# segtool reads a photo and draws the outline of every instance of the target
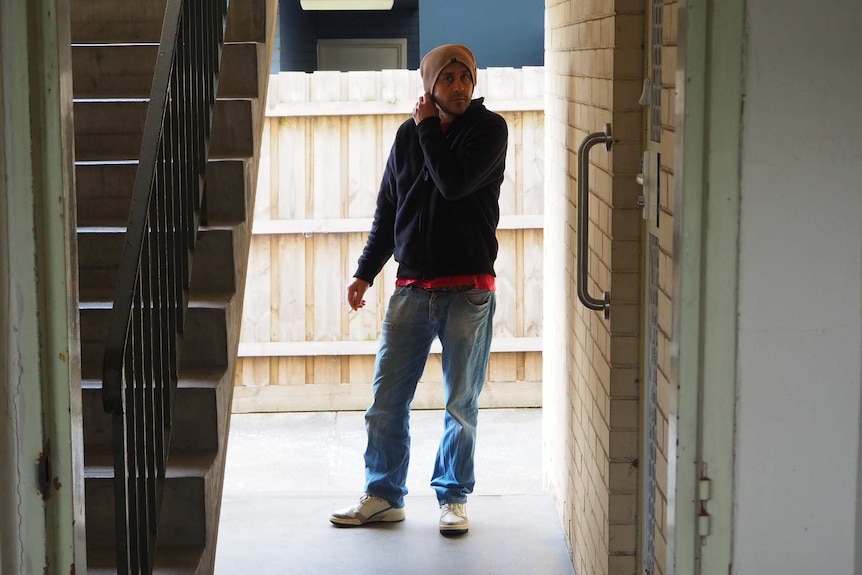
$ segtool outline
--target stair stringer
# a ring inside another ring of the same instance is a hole
[[[277,0],[259,0],[260,5],[265,3],[266,42],[258,44],[258,98],[253,100],[254,142],[254,156],[245,161],[245,208],[244,221],[235,227],[233,235],[235,276],[237,280],[236,293],[226,307],[225,320],[227,325],[228,361],[227,368],[217,387],[217,396],[219,448],[206,481],[207,543],[198,573],[205,574],[213,573],[224,479],[227,443],[229,438],[231,409],[234,385],[237,354],[239,344],[248,260],[252,235],[253,218],[263,127],[265,123],[266,97],[269,84],[269,75],[277,17]]]

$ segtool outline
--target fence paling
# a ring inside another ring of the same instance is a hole
[[[243,402],[264,402],[269,388],[302,385],[306,395],[291,393],[290,409],[327,404],[334,408],[350,403],[370,380],[382,316],[393,289],[395,264],[390,261],[376,280],[362,312],[347,314],[343,292],[370,228],[382,171],[397,128],[408,117],[421,85],[416,70],[348,73],[284,73],[271,76],[263,141],[239,352],[234,407],[244,411]],[[497,263],[498,306],[495,321],[495,339],[485,397],[528,403],[540,401],[541,360],[543,173],[544,114],[543,69],[539,68],[479,70],[476,96],[484,96],[487,108],[502,113],[509,126],[510,137],[506,175],[501,192],[500,251]],[[432,355],[422,381],[440,382],[440,362]],[[431,391],[421,384],[416,404],[431,403]]]

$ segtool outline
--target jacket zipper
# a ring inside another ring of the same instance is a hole
[[[425,208],[424,206],[420,214],[420,233],[423,240],[424,256],[424,261],[422,279],[427,279],[427,266],[430,260],[429,256],[430,246],[428,235],[428,228],[426,225],[426,212],[427,202]],[[424,181],[427,189],[427,183],[431,177],[427,167],[423,167]]]

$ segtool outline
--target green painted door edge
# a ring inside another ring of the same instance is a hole
[[[7,251],[0,257],[2,294],[8,313],[2,317],[4,374],[10,378],[2,397],[7,416],[0,431],[4,444],[2,464],[7,471],[0,481],[0,496],[6,505],[12,501],[20,512],[2,517],[4,550],[0,571],[67,573],[84,566],[83,461],[80,392],[79,333],[77,315],[77,272],[75,231],[73,137],[69,0],[39,0],[26,3],[0,2],[0,85],[3,91],[3,151],[4,241]],[[10,491],[8,480],[16,483]]]
[[[677,80],[678,91],[677,120],[681,136],[677,143],[675,200],[679,212],[674,225],[674,332],[672,382],[678,388],[676,429],[671,429],[671,445],[677,448],[671,473],[676,481],[670,490],[674,501],[668,511],[674,518],[669,574],[727,573],[732,560],[733,501],[736,380],[737,304],[740,184],[740,137],[742,126],[743,53],[745,0],[690,0],[679,8],[680,29]],[[709,479],[709,498],[702,509],[698,493],[701,476]]]

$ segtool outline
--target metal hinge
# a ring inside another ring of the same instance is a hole
[[[698,536],[705,537],[710,534],[711,523],[711,519],[707,509],[707,505],[711,495],[711,481],[707,474],[707,467],[706,463],[701,463],[698,484],[698,491],[697,495],[698,501],[698,519],[697,523],[698,529]]]

